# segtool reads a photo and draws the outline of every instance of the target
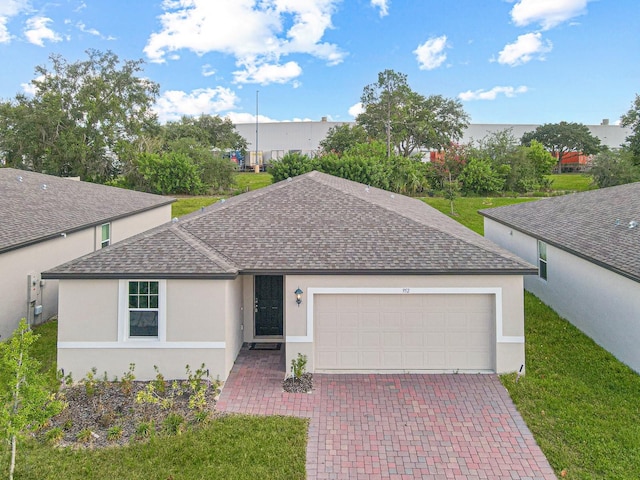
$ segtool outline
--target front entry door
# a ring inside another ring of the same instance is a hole
[[[254,314],[255,328],[255,336],[283,336],[283,276],[277,276],[265,275],[263,276],[255,276],[254,284],[255,296]]]

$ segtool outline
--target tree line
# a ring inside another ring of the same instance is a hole
[[[12,100],[0,102],[0,163],[5,166],[62,176],[78,176],[87,181],[112,184],[157,193],[205,193],[230,187],[234,166],[222,153],[227,150],[246,150],[246,140],[238,134],[230,120],[214,116],[186,117],[161,125],[152,109],[159,93],[159,85],[143,76],[143,60],[121,60],[113,53],[88,50],[87,59],[70,63],[59,55],[50,55],[50,66],[37,66],[31,84],[33,95],[19,94]]]
[[[232,149],[246,153],[247,141],[238,134],[230,120],[210,115],[187,117],[161,125],[152,109],[159,94],[159,85],[143,76],[143,60],[121,60],[114,53],[87,50],[87,59],[71,63],[58,55],[50,55],[50,66],[37,66],[31,85],[33,95],[19,94],[13,99],[0,102],[0,165],[62,176],[78,176],[83,180],[164,194],[202,194],[230,189],[236,165],[223,154]],[[377,81],[364,87],[361,97],[362,109],[354,124],[334,127],[321,143],[319,155],[312,159],[293,154],[274,164],[271,169],[277,179],[313,168],[403,193],[447,191],[474,194],[533,191],[547,187],[544,177],[554,168],[561,172],[563,157],[571,151],[595,156],[591,173],[599,187],[640,180],[640,99],[637,95],[631,108],[621,119],[621,125],[631,127],[632,133],[623,149],[605,150],[585,125],[566,122],[544,125],[516,140],[508,130],[463,145],[459,143],[470,119],[459,101],[438,95],[425,96],[411,89],[405,74],[386,69],[378,74]],[[432,163],[419,161],[436,151]]]

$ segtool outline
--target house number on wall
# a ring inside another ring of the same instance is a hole
[[[407,294],[410,293],[410,288],[402,288],[402,292],[403,294]]]

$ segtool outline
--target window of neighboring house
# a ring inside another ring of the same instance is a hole
[[[110,245],[110,223],[106,223],[101,226],[101,248],[103,248]]]
[[[547,280],[547,244],[539,240],[538,243],[538,257],[539,277],[543,279],[543,280]]]
[[[160,298],[158,281],[128,281],[128,337],[157,338],[159,337]]]

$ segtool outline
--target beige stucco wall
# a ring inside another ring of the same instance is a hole
[[[503,337],[524,337],[523,288],[523,277],[518,275],[450,276],[376,276],[358,275],[350,276],[318,275],[312,276],[290,275],[284,277],[284,322],[286,361],[287,367],[299,352],[308,356],[308,369],[313,372],[314,343],[300,340],[293,341],[292,337],[302,337],[313,336],[313,332],[307,332],[307,305],[309,288],[499,288],[502,295],[502,331],[500,332]],[[524,353],[524,342],[496,342],[495,361],[495,370],[500,373],[519,370],[525,362]],[[245,328],[244,342],[255,342],[253,320],[253,276],[244,276],[243,282],[244,324]],[[301,306],[296,304],[294,291],[300,287],[304,292]]]
[[[106,371],[109,377],[120,376],[127,370],[130,363],[136,363],[135,376],[141,380],[150,379],[155,377],[154,364],[168,378],[184,378],[187,363],[194,369],[205,363],[212,378],[226,379],[242,341],[240,326],[241,314],[242,283],[240,279],[232,280],[180,280],[172,279],[166,281],[166,340],[150,340],[124,339],[118,334],[119,318],[119,301],[127,302],[127,298],[119,299],[120,280],[61,280],[58,341],[58,366],[79,381],[93,366],[101,373]]]
[[[238,353],[242,347],[243,341],[244,327],[243,323],[244,315],[243,299],[244,287],[243,289],[244,280],[241,276],[232,281],[226,281],[226,304],[225,327],[226,340],[225,357],[225,379],[232,368]]]
[[[547,245],[547,281],[537,276],[528,276],[523,286],[598,343],[636,371],[640,373],[640,321],[640,283],[634,281],[555,247]],[[496,222],[485,218],[485,236],[491,240],[534,264],[537,264],[537,239]]]
[[[41,323],[58,313],[58,282],[54,280],[45,280],[41,286],[40,276],[42,272],[91,252],[100,247],[101,225],[91,227],[46,241],[0,254],[0,339],[6,339],[17,326],[20,318],[27,318],[34,323]],[[167,205],[145,212],[112,222],[111,233],[112,243],[131,236],[171,220],[171,206]],[[35,305],[42,305],[44,311],[34,319],[32,307],[28,307],[28,285],[27,277],[31,273],[36,280]]]

